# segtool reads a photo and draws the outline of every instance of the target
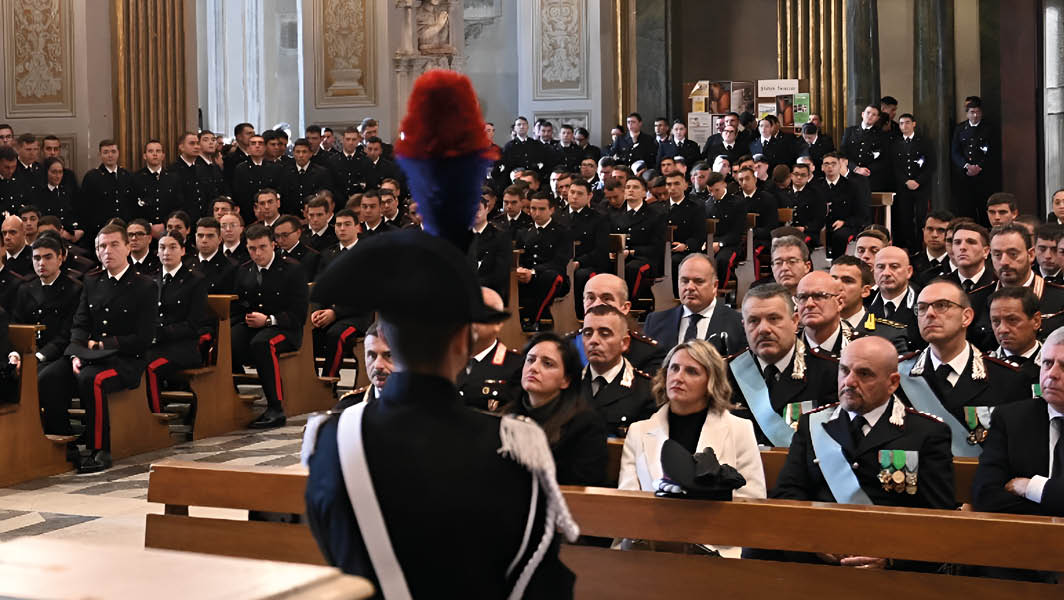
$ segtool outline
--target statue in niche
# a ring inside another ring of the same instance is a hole
[[[441,0],[424,0],[417,10],[416,18],[419,53],[425,55],[452,55],[457,53],[456,49],[450,42],[450,32],[449,13],[447,4],[441,5]]]

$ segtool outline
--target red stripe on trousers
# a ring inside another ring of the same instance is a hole
[[[760,262],[759,257],[760,253],[764,250],[765,246],[758,246],[754,251],[754,257],[752,257],[754,264],[754,271],[755,279],[760,278]]]
[[[149,383],[149,393],[153,412],[157,414],[161,412],[157,375],[156,370],[169,362],[166,358],[160,357],[153,361],[147,366],[147,370]]]
[[[99,373],[95,376],[93,384],[94,388],[95,413],[94,424],[94,449],[98,450],[102,448],[103,442],[102,438],[103,418],[103,405],[104,401],[102,387],[103,380],[119,375],[115,369],[108,369]]]
[[[649,270],[650,266],[649,264],[644,264],[639,268],[633,289],[632,294],[632,300],[636,299],[640,288],[643,276],[644,273]]]
[[[540,319],[543,312],[551,301],[559,285],[563,282],[563,278],[561,275],[557,275],[540,308],[535,317],[534,322],[538,322]]]
[[[278,401],[283,402],[281,380],[279,370],[279,360],[276,345],[287,338],[283,333],[274,337],[269,340],[270,352],[274,370],[275,372],[275,390]]]
[[[728,285],[733,272],[733,268],[737,257],[737,253],[733,253],[729,260],[724,280],[724,288]]]
[[[339,338],[333,363],[328,374],[332,377],[335,377],[341,367],[343,351],[347,339],[352,334],[356,332],[356,328],[352,326],[345,329],[341,334]]]

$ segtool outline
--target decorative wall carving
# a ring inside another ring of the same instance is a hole
[[[73,41],[72,0],[8,0],[3,3],[3,23],[5,90],[6,113],[8,117],[37,117],[74,116],[72,45]]]
[[[315,49],[315,107],[320,108],[362,106],[376,104],[376,71],[374,62],[375,28],[373,0],[315,0],[314,31],[319,46]]]
[[[574,129],[581,127],[591,129],[588,127],[590,120],[590,111],[536,111],[533,115],[533,123],[541,119],[546,119],[552,123],[555,132],[559,131],[561,125],[566,124],[572,125]],[[557,137],[557,132],[554,136]]]
[[[535,0],[534,11],[534,99],[575,98],[588,98],[588,74],[589,40],[587,22],[587,0]]]
[[[453,55],[458,51],[451,43],[450,34],[451,27],[449,7],[449,3],[445,2],[441,4],[441,0],[423,0],[416,13],[418,44],[418,51],[423,55]]]
[[[485,29],[496,23],[502,17],[502,0],[463,0],[464,37],[466,45],[481,35]]]

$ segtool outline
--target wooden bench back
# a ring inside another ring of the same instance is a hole
[[[879,556],[922,561],[1064,571],[1064,555],[1046,550],[1064,535],[1064,519],[993,514],[766,500],[720,502],[656,498],[652,493],[566,486],[562,491],[583,534],[672,542],[705,543],[786,550]],[[643,598],[660,596],[663,590],[699,583],[730,597],[762,597],[790,590],[786,597],[808,597],[815,591],[826,597],[847,596],[858,585],[867,593],[903,590],[907,597],[962,597],[966,595],[1035,598],[1057,598],[1060,588],[1056,586],[912,573],[873,571],[765,561],[711,560],[702,556],[616,551],[599,548],[564,546],[562,559],[577,573],[577,597]],[[145,545],[149,547],[316,564],[324,562],[307,526],[188,516],[189,506],[304,513],[305,472],[300,468],[240,467],[167,461],[152,465],[147,500],[166,504],[164,514],[147,515]]]

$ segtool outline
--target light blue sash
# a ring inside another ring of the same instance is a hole
[[[979,445],[971,445],[967,443],[969,432],[966,426],[956,419],[954,415],[944,407],[923,376],[913,376],[909,374],[916,363],[916,357],[899,363],[900,385],[912,406],[917,410],[937,416],[949,426],[951,433],[951,447],[954,457],[979,457],[982,449]]]
[[[758,424],[773,445],[777,447],[790,447],[794,431],[786,422],[783,417],[773,410],[766,384],[760,371],[751,353],[746,351],[731,361],[730,368]]]
[[[872,505],[872,501],[861,487],[857,478],[840,445],[824,428],[834,411],[827,409],[809,413],[809,430],[818,465],[836,501],[841,504],[853,504]]]

